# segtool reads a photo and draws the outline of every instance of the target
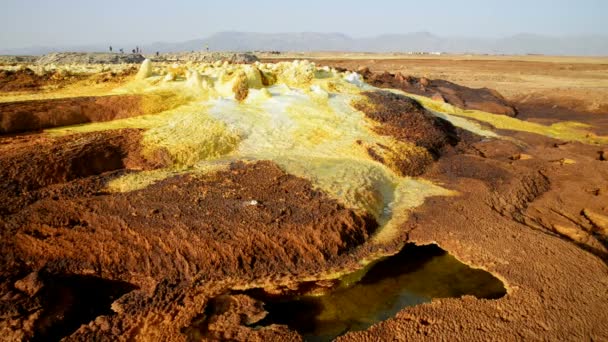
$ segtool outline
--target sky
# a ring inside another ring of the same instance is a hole
[[[608,1],[604,0],[416,0],[306,0],[294,1],[252,0],[208,1],[186,0],[95,0],[0,0],[0,49],[36,46],[69,46],[107,44],[145,44],[159,41],[174,42],[203,38],[215,32],[228,31],[267,32],[338,32],[355,37],[365,37],[388,33],[404,33],[426,31],[442,36],[491,37],[502,37],[519,33],[530,33],[559,36],[585,34],[597,34],[608,35]]]

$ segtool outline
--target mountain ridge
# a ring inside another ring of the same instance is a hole
[[[458,37],[443,37],[424,31],[401,34],[383,34],[369,37],[355,38],[342,33],[295,32],[291,33],[264,33],[233,31],[222,31],[203,38],[177,42],[156,42],[139,46],[147,53],[166,52],[199,51],[207,48],[211,51],[299,51],[303,52],[318,51],[371,52],[387,53],[392,52],[435,52],[489,54],[535,54],[558,55],[608,56],[608,35],[590,34],[571,36],[552,36],[529,33],[520,33],[500,38]],[[0,49],[0,54],[25,55],[38,55],[54,52],[76,51],[89,52],[106,51],[108,47],[100,44],[58,47],[38,46],[14,49]],[[126,53],[134,47],[124,48]],[[117,51],[121,46],[117,46],[113,50]]]

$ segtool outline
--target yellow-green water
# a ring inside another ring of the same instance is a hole
[[[496,299],[505,295],[506,291],[501,281],[485,271],[471,268],[456,259],[435,245],[423,246],[407,245],[400,253],[377,262],[368,269],[357,282],[347,284],[320,296],[301,295],[281,296],[269,296],[258,290],[251,290],[244,292],[264,302],[268,315],[261,321],[252,326],[265,326],[273,324],[286,325],[302,334],[306,341],[328,341],[349,331],[365,330],[374,324],[392,317],[403,308],[431,301],[434,298],[460,297],[464,295],[471,295],[479,298]]]

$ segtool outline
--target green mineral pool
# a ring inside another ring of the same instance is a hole
[[[359,281],[346,286],[341,286],[323,295],[302,295],[273,297],[264,295],[257,291],[251,291],[247,294],[263,301],[268,315],[261,321],[254,325],[258,327],[274,324],[286,325],[302,334],[306,341],[328,341],[349,331],[365,330],[374,324],[392,317],[405,307],[412,306],[431,301],[434,298],[456,298],[466,295],[487,299],[497,299],[507,294],[503,283],[488,272],[465,265],[436,245],[417,246],[409,243],[397,254],[379,261],[369,268]]]

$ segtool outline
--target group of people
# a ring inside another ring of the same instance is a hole
[[[143,52],[137,45],[135,49],[132,49],[132,53],[134,54],[137,53],[143,53]],[[109,46],[109,50],[112,54],[113,50],[113,47],[111,46]],[[118,50],[122,55],[124,52],[124,51],[122,48]],[[159,52],[157,50],[156,54],[157,58],[159,56]]]
[[[111,46],[109,46],[109,51],[112,52],[113,52],[113,47]],[[121,49],[119,49],[119,51],[122,55],[124,52],[124,51],[121,47]],[[135,50],[133,50],[133,53],[135,53]]]
[[[132,53],[142,53],[142,52],[138,46],[136,46],[136,48],[132,50]],[[109,51],[112,52],[113,52],[113,47],[111,46],[109,46]],[[121,54],[124,53],[124,49],[123,51],[122,47],[119,51]]]

